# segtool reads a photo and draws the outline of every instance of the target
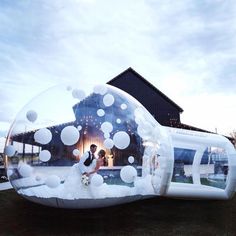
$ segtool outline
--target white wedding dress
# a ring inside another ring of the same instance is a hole
[[[68,175],[65,180],[62,193],[63,198],[68,199],[73,199],[88,198],[92,198],[92,195],[91,190],[89,185],[87,186],[83,184],[81,180],[82,178],[82,176],[80,170],[77,162],[77,164],[74,164],[71,168]],[[95,169],[96,165],[96,159],[94,159],[91,164],[90,166],[86,167],[86,172],[90,172]],[[92,177],[91,175],[90,178]]]

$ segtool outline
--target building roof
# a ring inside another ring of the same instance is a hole
[[[182,123],[174,121],[170,121],[168,125],[167,126],[175,128],[190,130],[195,131],[203,132],[208,133],[217,134],[217,133],[206,130],[205,130],[201,128],[196,127]],[[232,137],[231,137],[224,135],[223,136],[230,140],[234,145],[235,141]]]
[[[140,79],[152,89],[157,93],[159,94],[166,100],[176,107],[179,111],[179,112],[183,112],[183,109],[168,97],[163,93],[147,80],[138,73],[133,69],[130,67],[124,71],[109,81],[108,80],[107,84],[111,84],[111,86],[113,82],[123,77],[124,77],[125,74],[130,73],[128,72],[135,74],[133,75],[137,75],[135,76]]]
[[[196,131],[210,133],[215,133],[207,130],[205,130],[201,128],[196,127],[182,123],[170,120],[169,124],[167,125],[174,128],[184,129]]]

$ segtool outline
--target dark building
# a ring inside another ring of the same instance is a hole
[[[183,109],[163,93],[159,90],[143,77],[130,67],[126,70],[120,74],[115,77],[106,83],[119,88],[128,93],[138,100],[154,117],[161,125],[178,128],[203,132],[211,133],[206,130],[181,123],[180,115],[183,111]]]
[[[131,68],[129,68],[108,82],[106,83],[119,88],[128,93],[138,100],[154,117],[161,125],[169,126],[171,122],[180,123],[180,115],[183,111],[183,109],[175,103],[169,98],[139,74]]]

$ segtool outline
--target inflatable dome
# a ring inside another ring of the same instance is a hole
[[[125,203],[141,199],[160,196],[189,199],[229,199],[234,195],[236,187],[236,151],[232,144],[227,138],[217,134],[180,129],[161,126],[145,108],[135,99],[120,89],[107,85],[82,86],[78,85],[60,85],[47,90],[30,101],[18,114],[9,131],[5,148],[5,162],[8,178],[18,194],[34,202],[50,206],[64,208],[91,208],[102,207]]]
[[[134,201],[140,199],[156,196],[166,195],[171,181],[174,163],[174,148],[169,130],[159,124],[145,108],[135,99],[120,89],[107,85],[83,86],[60,85],[47,90],[30,101],[18,114],[9,131],[5,148],[5,161],[8,178],[18,194],[34,202],[54,207],[69,208],[89,208],[109,206]]]

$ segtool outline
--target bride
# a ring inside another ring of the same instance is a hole
[[[85,198],[89,198],[93,196],[92,195],[90,189],[90,182],[92,177],[99,169],[103,164],[104,162],[105,154],[106,154],[104,150],[102,148],[98,153],[98,158],[94,158],[89,166],[86,166],[86,168],[83,168],[83,173],[81,170],[81,162],[77,163],[72,166],[68,175],[64,183],[64,190],[63,192],[64,198],[71,199]],[[82,157],[80,161],[82,161],[82,158],[85,159]]]

